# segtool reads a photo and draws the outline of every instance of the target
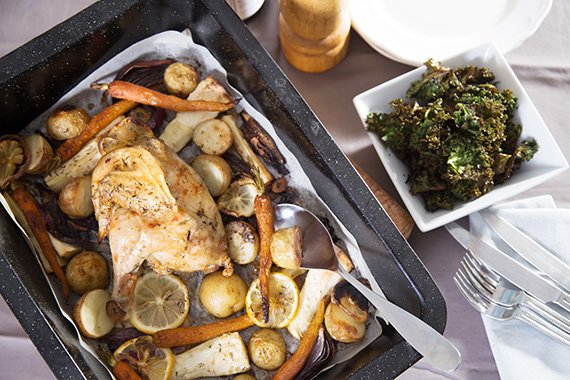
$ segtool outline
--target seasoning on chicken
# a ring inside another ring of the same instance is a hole
[[[92,179],[92,191],[96,217],[99,223],[99,235],[101,239],[108,235],[113,258],[114,280],[113,298],[128,314],[137,270],[145,260],[159,273],[167,273],[171,271],[188,272],[203,271],[208,273],[224,267],[224,275],[230,275],[233,270],[227,250],[224,227],[216,205],[204,183],[192,168],[183,161],[160,140],[152,139],[140,145],[117,149],[103,157],[93,172]]]

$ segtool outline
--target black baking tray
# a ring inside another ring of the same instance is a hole
[[[388,299],[412,312],[441,333],[446,323],[446,309],[443,297],[423,265],[323,126],[277,65],[223,0],[102,0],[6,56],[0,59],[0,99],[3,133],[17,133],[91,72],[133,43],[162,31],[191,29],[196,42],[205,45],[227,70],[229,82],[272,122],[280,136],[299,160],[320,196],[353,234],[361,247],[364,258]],[[103,379],[109,377],[103,367],[79,346],[73,327],[60,313],[35,258],[13,223],[2,208],[0,212],[0,234],[2,241],[0,260],[0,292],[55,375],[62,379]],[[347,364],[322,378],[349,377],[356,379],[391,379],[404,371],[422,357],[389,326],[383,336]]]

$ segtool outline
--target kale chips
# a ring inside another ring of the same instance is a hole
[[[408,180],[411,193],[424,196],[426,210],[452,209],[455,201],[470,201],[490,191],[494,185],[504,182],[520,167],[522,162],[530,160],[538,150],[538,143],[533,139],[518,142],[522,129],[520,124],[513,122],[513,114],[517,106],[517,99],[510,90],[499,90],[495,85],[495,76],[490,70],[473,66],[451,69],[430,60],[425,63],[427,69],[420,80],[413,82],[406,95],[409,100],[395,99],[390,103],[393,109],[392,113],[370,113],[367,117],[367,129],[379,135],[383,142],[408,166],[410,173]]]

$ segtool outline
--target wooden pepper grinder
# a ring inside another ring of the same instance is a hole
[[[302,71],[315,73],[329,70],[341,61],[347,53],[351,23],[348,0],[280,0],[279,31],[281,48],[285,57],[291,65]]]

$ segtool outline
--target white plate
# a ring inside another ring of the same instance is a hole
[[[264,3],[264,0],[225,0],[230,6],[242,20],[245,20],[257,13],[261,7]]]
[[[371,0],[351,0],[352,26],[374,49],[394,60],[414,66],[420,66],[429,58],[442,60],[466,50],[490,42],[495,44],[503,54],[517,47],[535,32],[552,7],[552,0]]]
[[[428,231],[490,206],[498,202],[514,196],[533,187],[568,169],[568,164],[557,144],[526,92],[498,48],[493,45],[483,45],[444,61],[444,65],[452,67],[465,66],[470,63],[479,66],[486,66],[494,72],[500,89],[510,88],[519,100],[519,106],[515,113],[514,120],[521,123],[523,127],[522,138],[534,137],[539,145],[539,150],[531,161],[523,163],[522,168],[503,184],[495,186],[490,192],[475,200],[463,203],[458,202],[453,210],[439,210],[433,213],[425,210],[423,199],[419,196],[413,196],[409,191],[409,186],[406,182],[409,172],[405,165],[382,143],[376,134],[369,133],[372,142],[386,170],[419,229],[424,232]],[[419,79],[426,69],[422,66],[360,94],[353,99],[354,106],[364,126],[366,126],[366,117],[371,112],[391,112],[389,102],[398,97],[405,98],[406,92],[412,82]]]

